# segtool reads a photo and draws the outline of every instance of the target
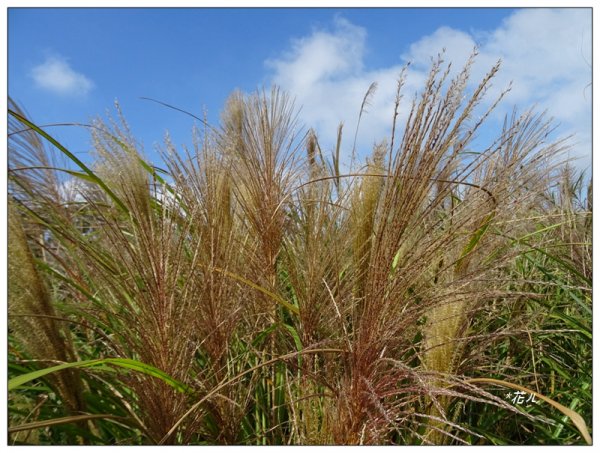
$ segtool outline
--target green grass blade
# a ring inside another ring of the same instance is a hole
[[[455,265],[455,268],[458,273],[461,269],[465,258],[474,250],[477,245],[481,240],[488,229],[495,215],[494,211],[486,216],[482,226],[479,228],[472,234],[470,239],[463,249],[460,256]]]
[[[32,129],[51,143],[80,168],[82,169],[89,181],[92,181],[102,188],[105,192],[115,203],[119,208],[125,212],[129,212],[126,206],[108,186],[88,167],[72,153],[50,135],[30,121],[13,110],[9,109],[8,113],[22,123]]]
[[[120,358],[110,358],[106,359],[98,359],[67,363],[35,371],[22,375],[14,377],[8,381],[8,390],[10,391],[18,389],[23,385],[31,381],[55,372],[72,368],[85,368],[112,365],[135,371],[158,378],[172,387],[181,392],[185,392],[189,390],[185,385],[181,383],[162,371],[154,367],[132,359]]]
[[[567,415],[564,415],[561,420],[563,422],[557,426],[553,434],[553,439],[558,439],[567,421],[568,417]],[[580,403],[580,399],[578,398],[574,398],[568,408],[574,411]],[[589,382],[588,384],[587,382],[583,384],[583,389],[586,390],[589,386]]]
[[[592,329],[584,325],[579,321],[573,317],[561,312],[551,313],[550,316],[551,318],[558,319],[562,321],[570,327],[576,330],[586,339],[592,340]]]

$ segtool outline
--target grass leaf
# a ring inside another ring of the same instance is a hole
[[[135,371],[158,378],[180,392],[187,392],[188,388],[162,371],[154,367],[132,359],[120,358],[109,358],[105,359],[89,360],[63,364],[35,371],[22,375],[14,377],[8,381],[8,390],[10,391],[18,389],[23,385],[31,381],[55,372],[72,368],[87,368],[100,366],[111,365]]]

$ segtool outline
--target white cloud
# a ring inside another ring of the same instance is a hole
[[[350,77],[362,70],[362,61],[364,53],[364,45],[366,37],[366,31],[360,27],[353,25],[345,19],[337,18],[335,22],[335,33],[329,33],[322,31],[316,31],[309,37],[296,40],[292,42],[292,48],[282,60],[276,60],[267,62],[276,72],[282,84],[291,84],[303,94],[311,90],[312,85],[324,80],[332,81],[344,77]]]
[[[93,82],[86,76],[73,70],[64,58],[57,56],[50,56],[42,63],[32,69],[31,74],[36,86],[43,89],[59,95],[68,95],[83,96],[87,94],[94,86]]]
[[[383,138],[390,125],[397,77],[401,69],[401,65],[375,70],[365,70],[363,63],[367,35],[366,30],[340,18],[335,18],[333,31],[315,31],[310,36],[293,41],[291,50],[279,59],[267,61],[267,66],[273,70],[273,82],[290,92],[302,108],[301,117],[304,122],[318,131],[323,146],[331,147],[335,139],[338,123],[344,122],[344,140],[346,155],[351,147],[362,99],[371,83],[377,81],[378,89],[366,115],[362,119],[361,130],[370,130],[368,146],[372,145],[374,137]],[[359,144],[363,144],[364,138],[361,134]]]
[[[431,58],[445,49],[444,58],[448,61],[452,61],[456,68],[461,67],[467,60],[471,54],[476,44],[472,36],[462,31],[453,29],[445,26],[438,29],[432,34],[425,37],[411,44],[407,53],[401,57],[405,60],[410,61],[413,66],[421,70],[428,71],[431,64]]]
[[[367,30],[342,19],[335,19],[332,31],[319,30],[306,37],[293,41],[290,50],[279,58],[266,63],[272,71],[272,81],[292,93],[303,108],[300,116],[306,125],[317,128],[323,145],[330,149],[334,141],[337,124],[342,120],[345,124],[345,151],[349,152],[362,99],[369,85],[375,81],[380,85],[367,115],[363,117],[359,132],[358,144],[363,148],[370,148],[374,141],[389,137],[397,77],[406,61],[412,62],[404,91],[403,114],[407,110],[410,98],[420,88],[429,70],[432,58],[445,48],[445,60],[453,62],[455,72],[461,68],[477,43],[479,54],[472,71],[471,83],[476,84],[499,58],[503,62],[487,98],[489,102],[512,81],[514,86],[497,111],[497,117],[512,110],[515,104],[521,112],[534,105],[559,122],[561,135],[576,134],[571,155],[581,158],[576,166],[586,169],[591,160],[591,9],[519,9],[494,30],[478,31],[476,35],[447,27],[442,27],[410,44],[398,60],[383,68],[365,68],[364,59],[367,46]]]

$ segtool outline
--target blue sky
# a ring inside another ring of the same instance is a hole
[[[404,94],[404,108],[427,74],[431,57],[445,47],[447,58],[460,68],[476,43],[481,52],[473,71],[473,84],[501,57],[504,64],[488,100],[513,81],[513,88],[482,135],[482,140],[495,133],[502,115],[517,105],[521,111],[535,104],[540,111],[546,109],[560,124],[559,135],[576,134],[572,154],[580,158],[578,168],[588,167],[591,157],[591,9],[439,9],[399,8],[393,9],[345,8],[277,9],[138,9],[10,8],[8,12],[8,71],[9,93],[38,124],[89,121],[108,112],[114,113],[113,102],[117,98],[135,136],[143,142],[145,153],[155,161],[154,145],[161,143],[167,129],[176,145],[191,144],[192,118],[139,98],[156,98],[202,117],[205,108],[210,122],[216,124],[226,97],[236,88],[247,92],[276,83],[291,93],[301,109],[300,120],[308,126],[316,128],[326,151],[332,144],[339,121],[346,123],[346,153],[351,144],[362,98],[372,81],[380,84],[367,115],[363,118],[358,140],[362,150],[389,134],[396,79],[404,63],[412,62]],[[51,132],[75,152],[85,153],[90,146],[85,129],[52,127]]]

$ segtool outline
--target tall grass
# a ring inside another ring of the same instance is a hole
[[[496,140],[486,149],[475,149],[472,139],[503,96],[489,102],[490,108],[474,120],[499,65],[495,65],[472,92],[466,87],[475,54],[454,78],[441,58],[435,61],[420,96],[413,99],[401,138],[396,137],[402,75],[392,119],[392,137],[375,146],[363,165],[354,161],[349,173],[340,173],[341,125],[331,159],[312,130],[302,134],[290,97],[276,88],[251,94],[233,93],[225,106],[220,127],[195,129],[192,149],[178,150],[168,139],[162,152],[165,170],[149,164],[122,116],[90,125],[94,146],[94,164],[87,166],[26,117],[14,102],[10,107],[9,165],[10,231],[9,265],[10,376],[51,364],[96,359],[133,359],[136,366],[114,368],[115,361],[50,373],[10,393],[11,434],[14,443],[308,444],[580,443],[588,431],[553,406],[522,409],[485,384],[486,378],[532,389],[582,413],[589,427],[591,310],[591,194],[581,197],[584,183],[559,163],[566,143],[548,141],[553,125],[541,115],[530,112],[508,116]],[[44,139],[72,163],[71,168],[56,166]],[[65,197],[65,175],[77,182],[75,196]],[[523,422],[521,426],[494,425],[502,417]],[[372,84],[359,111],[361,117],[373,89]],[[571,388],[571,378],[576,377],[580,390]]]

